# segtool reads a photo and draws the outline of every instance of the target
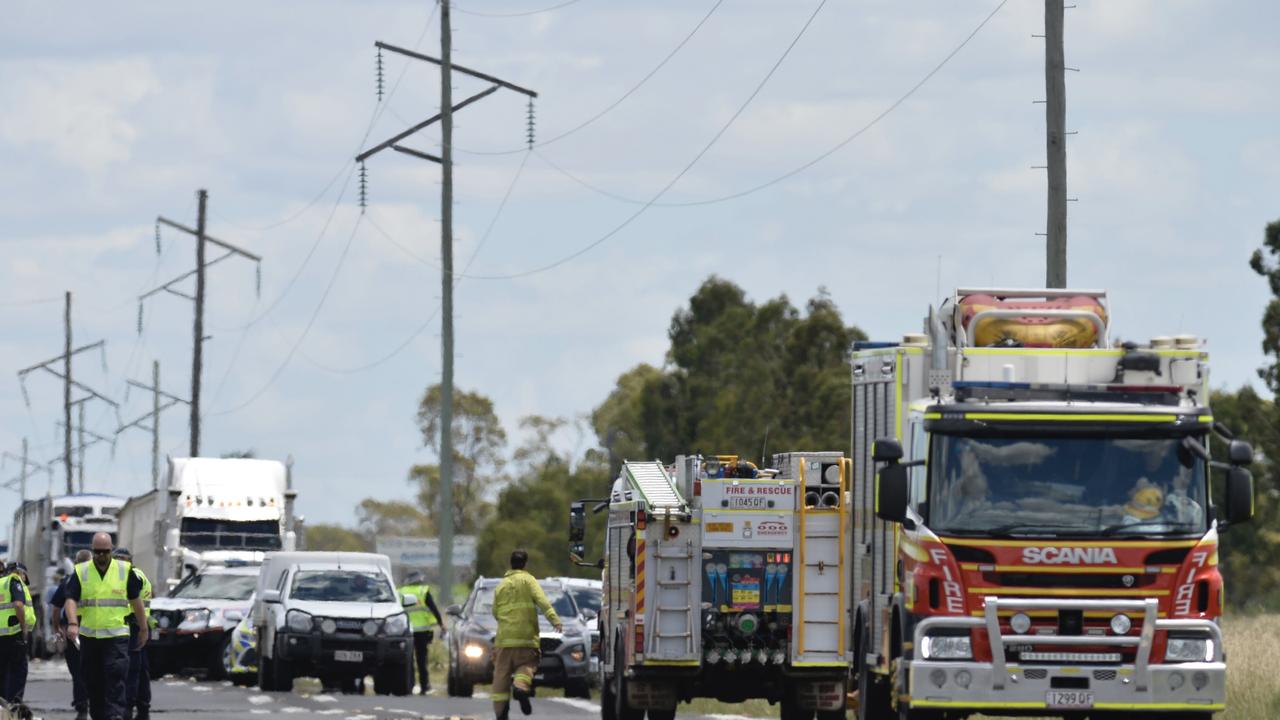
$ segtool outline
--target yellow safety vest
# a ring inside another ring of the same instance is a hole
[[[35,609],[29,586],[18,577],[22,585],[24,593],[24,607],[25,623],[28,629],[34,629],[37,621]]]
[[[130,563],[121,562],[113,558],[104,575],[101,576],[91,560],[76,566],[81,588],[79,606],[80,635],[87,638],[104,639],[128,637],[129,631],[122,610],[129,607],[127,594],[128,576],[132,567]]]
[[[0,581],[0,628],[0,637],[15,635],[21,632],[21,627],[16,621],[16,612],[14,599],[11,595],[10,590],[13,577],[9,576]]]
[[[426,605],[426,599],[430,589],[428,584],[406,585],[398,590],[402,600],[404,596],[412,594],[416,596],[418,603],[408,611],[412,632],[423,632],[437,624],[435,618]]]
[[[151,622],[151,601],[153,597],[153,589],[150,581],[142,570],[134,566],[131,571],[142,581],[142,589],[139,597],[143,603],[145,616],[149,627]],[[132,610],[126,610],[124,616],[127,624],[132,614]]]

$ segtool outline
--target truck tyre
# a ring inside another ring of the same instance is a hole
[[[616,701],[613,690],[613,679],[607,676],[603,676],[601,683],[601,696],[600,700],[601,714],[601,720],[617,720],[616,709]]]
[[[813,720],[814,716],[814,710],[804,708],[789,694],[782,699],[780,706],[780,716],[781,720]]]
[[[867,664],[866,659],[868,649],[875,646],[871,643],[870,633],[864,625],[860,630],[860,640],[857,651],[858,699],[857,720],[878,720],[892,716],[892,708],[890,704],[889,691],[885,683],[878,681]]]
[[[651,709],[647,711],[647,716],[648,720],[675,720],[677,710],[673,707],[672,709],[660,710]]]
[[[614,720],[644,720],[645,711],[630,707],[627,699],[625,671],[623,653],[618,651],[622,648],[620,637],[615,645],[615,668],[613,680],[613,696]]]

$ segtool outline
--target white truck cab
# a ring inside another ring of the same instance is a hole
[[[345,692],[356,692],[365,675],[373,674],[377,694],[408,695],[412,689],[412,635],[404,605],[416,605],[416,598],[406,597],[403,604],[396,591],[388,557],[371,553],[321,552],[282,552],[266,554],[258,581],[253,619],[259,633],[259,686],[266,691],[290,691],[294,677],[317,676],[326,687],[339,687]]]

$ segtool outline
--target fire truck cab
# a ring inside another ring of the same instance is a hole
[[[893,343],[860,343],[852,353],[854,658],[860,718],[939,718],[979,712],[1004,715],[1128,716],[1208,718],[1225,707],[1225,661],[1219,624],[1224,585],[1218,566],[1218,533],[1252,516],[1251,448],[1214,421],[1209,406],[1208,355],[1195,337],[1157,338],[1142,345],[1112,342],[1105,291],[960,289],[927,319],[927,331]],[[1207,449],[1215,433],[1228,443],[1229,463],[1212,462]],[[1217,506],[1210,491],[1213,473],[1225,486]]]

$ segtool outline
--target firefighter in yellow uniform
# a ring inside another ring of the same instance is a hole
[[[11,569],[0,581],[0,695],[6,703],[15,704],[21,702],[27,673],[27,649],[24,637],[31,626],[27,621],[29,608],[28,593],[15,569]]]
[[[419,694],[426,695],[431,689],[428,666],[430,645],[434,638],[434,625],[444,626],[443,619],[431,594],[430,587],[425,582],[421,573],[416,571],[408,574],[405,579],[406,584],[398,589],[401,599],[408,595],[415,595],[417,602],[408,613],[414,640],[414,653],[419,682]]]
[[[525,551],[517,549],[510,556],[510,569],[495,590],[491,612],[499,625],[495,639],[494,675],[491,690],[496,719],[507,720],[510,698],[514,696],[526,716],[532,712],[530,699],[533,681],[540,659],[540,638],[538,614],[543,613],[557,632],[562,632],[561,621],[536,579],[524,570],[529,556]]]
[[[95,533],[92,542],[92,561],[78,564],[67,586],[64,610],[67,616],[66,636],[69,643],[80,643],[82,670],[89,698],[90,713],[92,720],[123,720],[127,715],[126,682],[129,666],[130,628],[125,619],[126,610],[131,609],[137,629],[136,647],[140,650],[145,646],[149,633],[142,597],[143,583],[130,564],[112,557],[112,539],[108,533]]]
[[[126,679],[126,717],[135,720],[149,720],[149,710],[152,697],[148,653],[137,647],[137,628],[133,617],[126,613],[126,621],[130,628],[129,664]],[[147,624],[150,629],[151,616],[150,603],[153,596],[152,584],[140,568],[131,565],[132,571],[142,582],[140,597],[143,602]],[[131,553],[127,548],[121,547],[114,551],[113,556],[119,561],[131,563]]]

